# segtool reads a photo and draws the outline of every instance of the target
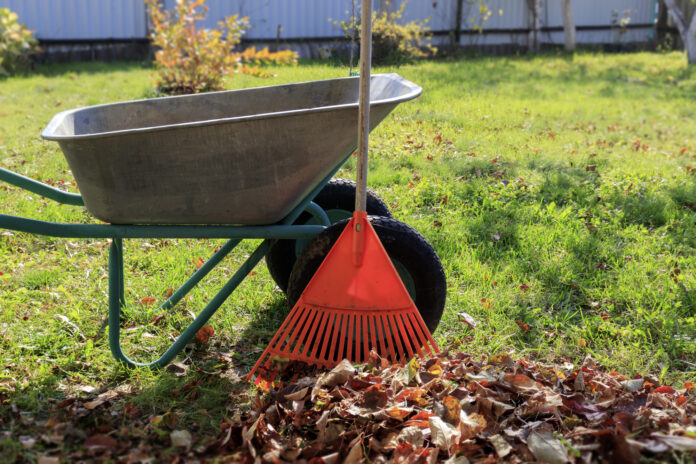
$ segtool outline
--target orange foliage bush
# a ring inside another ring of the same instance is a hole
[[[247,18],[241,18],[237,15],[230,16],[219,22],[216,29],[197,28],[196,23],[203,20],[208,9],[205,5],[205,0],[178,0],[172,11],[165,10],[157,0],[146,0],[152,25],[151,38],[153,44],[157,49],[155,56],[156,73],[153,80],[159,92],[167,94],[186,94],[218,90],[224,89],[225,78],[233,76],[236,71],[261,77],[270,77],[270,73],[260,67],[267,64],[296,64],[297,54],[291,50],[271,52],[266,48],[258,51],[253,47],[240,52],[234,51],[248,25]]]

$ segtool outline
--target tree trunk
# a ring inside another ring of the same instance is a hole
[[[565,37],[565,50],[571,52],[575,50],[576,46],[576,32],[573,14],[571,6],[571,0],[561,0],[562,4],[563,16],[563,22]]]
[[[678,29],[686,50],[688,62],[690,64],[696,63],[696,14],[693,14],[691,19],[688,23],[681,10],[675,1],[676,0],[663,0]]]
[[[529,26],[528,47],[529,51],[535,52],[539,51],[540,47],[541,10],[541,4],[542,0],[527,0],[529,16]]]

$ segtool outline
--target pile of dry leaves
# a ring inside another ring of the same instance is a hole
[[[244,420],[234,420],[227,425],[219,444],[229,451],[237,450],[237,457],[268,462],[295,462],[302,459],[312,462],[371,462],[422,463],[443,461],[460,464],[470,462],[496,462],[501,459],[511,462],[638,462],[642,455],[663,460],[696,458],[696,394],[691,383],[683,391],[660,385],[653,379],[641,377],[630,379],[613,372],[600,372],[589,358],[579,370],[571,366],[545,366],[501,355],[482,361],[462,353],[449,353],[423,361],[413,360],[405,366],[390,365],[375,356],[371,365],[355,369],[347,360],[319,378],[295,374],[290,382],[267,395]]]
[[[54,464],[62,461],[157,462],[204,462],[415,463],[448,462],[454,464],[507,461],[559,463],[664,461],[681,462],[696,460],[696,393],[691,382],[679,391],[647,377],[627,378],[615,372],[603,372],[588,358],[580,369],[571,364],[545,365],[507,356],[494,356],[484,361],[463,353],[448,352],[426,360],[412,360],[407,365],[391,364],[373,354],[370,364],[355,367],[345,360],[330,372],[318,372],[301,363],[286,366],[275,385],[264,384],[244,407],[237,403],[248,387],[229,396],[228,417],[222,420],[218,434],[204,436],[191,421],[181,423],[181,413],[170,411],[156,415],[133,402],[134,392],[126,388],[68,398],[55,404],[49,419],[40,423],[14,409],[0,419],[2,428],[26,429],[16,437],[32,461]],[[176,394],[195,403],[198,388],[219,380],[221,373],[200,372]],[[229,374],[232,364],[223,362],[224,367]]]

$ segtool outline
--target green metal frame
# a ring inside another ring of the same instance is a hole
[[[155,368],[166,366],[185,347],[266,254],[273,241],[279,239],[311,239],[332,223],[322,208],[312,201],[338,170],[342,162],[313,189],[279,224],[266,226],[160,225],[70,224],[48,222],[10,215],[0,214],[0,228],[41,235],[70,238],[111,238],[109,257],[108,333],[110,348],[115,359],[130,367],[137,366]],[[125,291],[123,265],[123,240],[131,238],[228,238],[228,242],[217,251],[177,290],[156,310],[163,311],[171,308],[183,298],[227,256],[243,239],[265,239],[261,243],[193,321],[157,360],[147,363],[132,361],[123,351],[121,344],[120,315],[125,303]],[[0,167],[0,180],[64,204],[84,206],[81,195],[62,191]],[[304,210],[314,217],[314,225],[292,225]]]

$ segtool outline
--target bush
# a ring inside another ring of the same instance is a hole
[[[258,51],[253,47],[242,52],[235,52],[235,47],[240,43],[243,33],[249,26],[246,18],[241,18],[237,15],[230,16],[218,23],[218,28],[212,29],[197,28],[196,23],[204,19],[207,8],[204,0],[178,0],[172,12],[162,8],[158,0],[146,0],[152,25],[151,39],[157,50],[155,56],[156,75],[152,77],[159,92],[167,94],[187,94],[225,89],[225,77],[231,77],[237,72],[264,77],[272,75],[259,67],[268,64],[296,64],[297,54],[291,51],[284,51],[272,53],[265,49]]]
[[[427,19],[423,23],[413,21],[404,24],[400,24],[407,1],[404,1],[396,11],[392,12],[387,11],[373,12],[372,19],[373,62],[380,64],[399,64],[430,56],[437,52],[437,48],[427,43],[432,37],[430,30],[426,25]],[[350,20],[337,23],[342,29],[346,37],[350,38],[355,35],[358,43],[361,29],[360,18],[353,16]]]
[[[32,63],[32,55],[39,51],[37,40],[33,36],[33,31],[27,29],[23,24],[19,23],[17,14],[6,8],[0,8],[0,76],[7,76],[15,74],[19,72],[24,72],[30,68]]]

